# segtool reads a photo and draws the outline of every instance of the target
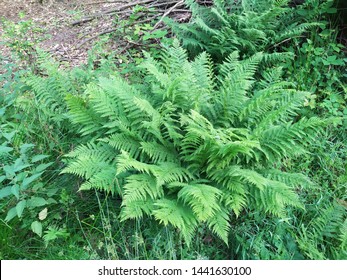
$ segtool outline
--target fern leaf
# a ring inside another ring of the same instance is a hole
[[[197,222],[191,210],[178,202],[174,200],[166,199],[161,199],[155,203],[156,209],[152,211],[154,216],[158,221],[166,226],[170,224],[179,229],[185,240],[189,245],[193,237],[193,234],[197,226]]]
[[[147,174],[134,174],[126,178],[126,183],[124,186],[123,200],[123,204],[125,207],[130,203],[134,201],[141,201],[145,202],[149,196],[153,201],[162,197],[164,193],[162,188],[156,183],[156,179],[154,177]]]
[[[129,202],[127,202],[126,206],[123,206],[121,210],[120,216],[120,220],[123,221],[130,219],[139,219],[143,218],[144,215],[151,215],[154,209],[154,203],[149,197],[145,200],[142,199],[138,201],[134,200]]]
[[[216,214],[207,221],[208,226],[212,231],[214,233],[218,236],[227,244],[228,244],[228,234],[230,230],[230,215],[229,215],[227,210],[221,208]]]
[[[220,206],[219,205],[218,200],[221,195],[221,191],[216,188],[205,184],[196,184],[190,183],[192,184],[187,184],[178,192],[177,197],[180,199],[186,204],[190,205],[194,213],[197,217],[199,221],[205,221],[215,215],[216,212],[220,210]]]
[[[79,124],[82,126],[80,130],[82,135],[86,135],[91,134],[102,129],[102,119],[95,113],[93,109],[86,107],[86,101],[80,97],[71,95],[67,95],[65,99],[69,110],[70,120],[71,118],[72,123]]]

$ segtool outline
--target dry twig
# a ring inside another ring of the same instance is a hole
[[[178,2],[173,6],[166,11],[162,16],[158,22],[154,25],[153,30],[154,30],[162,23],[163,19],[167,16],[176,8],[184,4],[184,0],[182,0]]]
[[[122,11],[135,6],[137,5],[141,5],[153,2],[153,0],[144,0],[140,1],[135,1],[131,3],[119,6],[119,7],[114,8],[107,10],[106,11],[94,14],[95,15],[88,16],[79,20],[75,21],[71,23],[72,26],[87,22],[91,21],[96,18],[101,17],[106,15],[110,15],[116,12]]]

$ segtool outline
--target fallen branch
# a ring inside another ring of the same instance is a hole
[[[83,5],[96,5],[100,4],[115,3],[127,3],[127,1],[125,0],[119,0],[117,1],[105,1],[97,2],[83,3]]]
[[[78,44],[76,48],[80,48],[80,47],[88,42],[89,42],[95,39],[100,36],[114,32],[120,29],[118,28],[120,27],[116,27],[114,28],[108,29],[98,33],[86,39],[79,44]],[[126,25],[122,26],[122,28],[128,27],[136,23],[137,24],[149,22],[153,20],[153,19],[157,17],[158,16],[152,16],[154,17],[147,18],[143,20],[137,21],[134,23],[133,23]]]
[[[83,41],[78,45],[77,44],[77,48],[79,48],[83,45],[92,40],[100,36],[111,33],[117,31],[117,28],[113,28],[111,29],[105,30],[101,32],[96,34],[97,35],[93,35],[93,36],[88,38]]]
[[[137,5],[141,5],[153,2],[153,0],[144,0],[140,1],[137,1],[127,4],[114,8],[107,10],[106,11],[94,14],[95,15],[88,16],[79,20],[75,21],[71,23],[72,26],[87,22],[91,21],[96,18],[100,17],[124,10],[128,8],[133,7]]]
[[[160,19],[154,26],[152,30],[154,30],[161,24],[165,17],[169,15],[174,9],[181,5],[184,5],[184,0],[182,0],[178,2],[170,8],[164,13]]]
[[[156,3],[155,3],[148,5],[148,8],[161,7],[165,6],[166,7],[170,5],[178,3],[177,2],[177,0],[175,1],[167,1]]]

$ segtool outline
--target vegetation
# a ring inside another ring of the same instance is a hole
[[[33,22],[8,23],[4,28],[3,43],[12,49],[11,63],[3,56],[0,72],[0,257],[7,259],[311,259],[347,259],[347,173],[346,46],[338,41],[337,6],[333,1],[308,0],[300,5],[288,0],[236,1],[215,0],[209,5],[203,5],[197,1],[188,0],[184,3],[193,12],[189,23],[180,23],[165,18],[166,30],[150,30],[155,23],[140,23],[135,20],[146,8],[136,7],[128,21],[120,24],[132,26],[124,36],[116,31],[113,35],[141,43],[128,50],[126,54],[117,51],[104,53],[109,37],[96,44],[84,66],[70,68],[57,62],[47,53],[34,46],[41,40]],[[27,32],[34,34],[29,42],[22,39]]]

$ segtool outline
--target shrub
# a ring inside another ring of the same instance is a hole
[[[72,159],[63,172],[75,174],[85,179],[79,190],[95,189],[120,195],[122,199],[121,219],[140,219],[145,215],[152,216],[165,226],[169,224],[179,229],[188,244],[198,225],[204,223],[227,243],[231,219],[245,210],[260,211],[282,217],[286,216],[286,206],[303,207],[296,191],[311,183],[301,174],[290,174],[281,170],[281,160],[305,153],[305,147],[314,140],[315,135],[327,121],[317,118],[300,118],[298,111],[303,105],[309,93],[296,91],[291,84],[282,80],[280,68],[272,67],[261,72],[257,70],[267,57],[259,52],[245,60],[239,60],[237,52],[233,52],[220,67],[220,74],[216,75],[210,56],[203,52],[192,62],[188,61],[186,52],[176,43],[175,47],[166,50],[159,62],[148,56],[142,67],[148,71],[148,86],[139,88],[130,85],[117,75],[110,78],[101,78],[95,83],[89,85],[83,97],[70,95],[67,99],[71,120],[80,125],[82,135],[90,135],[94,139],[67,154]]]

